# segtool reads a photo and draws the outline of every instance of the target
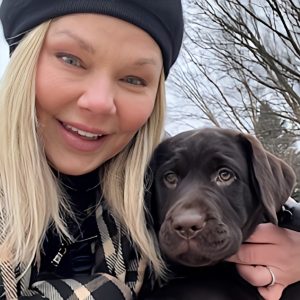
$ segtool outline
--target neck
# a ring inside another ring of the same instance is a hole
[[[77,176],[64,174],[52,168],[53,172],[57,178],[60,184],[67,190],[69,190],[85,192],[95,189],[100,186],[99,169],[99,168],[96,169],[88,173],[80,175]]]

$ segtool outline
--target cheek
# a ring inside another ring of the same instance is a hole
[[[42,57],[41,57],[39,61],[38,67],[37,70],[35,83],[36,87],[35,86],[36,94],[36,103],[38,108],[39,106],[39,109],[43,108],[47,108],[51,109],[51,105],[52,106],[56,104],[51,100],[56,99],[56,92],[59,87],[60,86],[56,84],[55,77],[52,71],[44,61]]]
[[[38,67],[36,73],[35,86],[36,96],[36,100],[37,106],[40,106],[40,108],[53,112],[60,109],[60,108],[64,103],[65,99],[68,99],[71,94],[70,83],[67,85],[68,82],[62,78],[57,70],[54,65],[55,62],[48,58],[44,52],[42,52],[38,62]]]
[[[152,113],[154,107],[155,101],[155,96],[151,98],[149,97],[147,100],[143,101],[134,101],[136,102],[130,104],[128,103],[122,103],[119,105],[120,125],[121,129],[125,131],[135,131],[137,130],[144,125]]]

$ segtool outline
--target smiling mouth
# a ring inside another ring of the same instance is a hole
[[[68,131],[80,137],[85,139],[86,140],[94,141],[98,140],[105,135],[102,134],[97,134],[89,132],[82,130],[79,129],[68,124],[66,124],[62,122],[60,122],[63,127]]]

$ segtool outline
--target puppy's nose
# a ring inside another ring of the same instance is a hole
[[[206,222],[205,223],[205,218],[203,215],[199,214],[193,214],[187,213],[185,214],[181,214],[175,217],[173,220],[172,226],[176,233],[181,237],[185,239],[191,239],[195,237],[205,226]]]

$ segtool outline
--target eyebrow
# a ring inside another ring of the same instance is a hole
[[[69,36],[71,38],[77,42],[81,48],[91,53],[94,53],[95,51],[95,50],[92,45],[91,45],[86,41],[74,33],[68,30],[63,30],[55,32],[56,35],[61,35],[61,34]]]
[[[73,39],[78,43],[81,48],[93,54],[95,53],[95,48],[86,41],[79,36],[72,32],[66,29],[64,30],[63,30],[55,32],[56,35],[66,35]],[[138,66],[151,65],[155,66],[157,65],[157,61],[155,59],[151,58],[141,58],[134,62],[134,65]]]
[[[148,65],[152,65],[156,66],[157,64],[156,60],[151,58],[140,58],[142,59],[138,59],[135,63],[134,61],[134,65],[139,66]]]

